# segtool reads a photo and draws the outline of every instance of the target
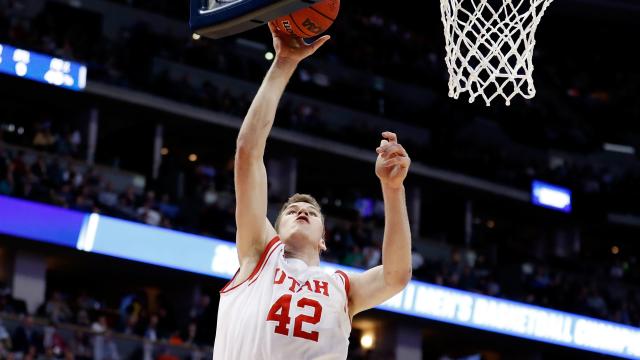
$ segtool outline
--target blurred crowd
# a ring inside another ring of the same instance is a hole
[[[496,297],[508,299],[625,324],[640,327],[640,288],[628,285],[637,283],[637,274],[633,278],[631,266],[638,265],[629,260],[619,259],[609,263],[586,264],[581,272],[568,270],[537,259],[526,259],[518,261],[511,261],[504,259],[498,263],[490,261],[490,255],[474,249],[457,249],[452,252],[450,259],[443,261],[428,261],[418,270],[416,276],[436,284]]]
[[[187,305],[188,313],[177,315],[161,293],[152,298],[143,290],[123,294],[117,303],[110,303],[105,299],[99,299],[84,290],[72,293],[66,293],[55,289],[49,292],[47,299],[33,314],[28,314],[24,301],[13,297],[9,288],[3,287],[0,296],[0,316],[19,316],[20,325],[9,331],[0,318],[0,357],[4,359],[83,359],[106,360],[132,359],[157,360],[179,359],[173,348],[190,349],[188,359],[203,359],[213,343],[217,310],[209,295],[196,296],[192,303]],[[137,341],[137,348],[126,357],[122,342],[118,338]],[[112,289],[114,295],[118,289]]]

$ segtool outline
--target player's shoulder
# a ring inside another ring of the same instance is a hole
[[[346,294],[348,295],[350,290],[351,284],[350,276],[347,272],[338,269],[331,275],[340,281],[344,289]]]

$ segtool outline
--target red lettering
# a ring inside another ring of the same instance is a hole
[[[308,323],[314,325],[318,324],[321,320],[322,308],[321,304],[316,300],[305,298],[301,298],[297,303],[298,308],[313,307],[313,315],[300,315],[295,318],[295,320],[293,336],[317,342],[319,337],[319,331],[313,331],[307,332],[302,329],[302,323]]]
[[[289,291],[294,292],[297,286],[301,285],[300,284],[297,280],[290,276],[287,278],[292,280],[292,284],[290,288],[289,287]]]
[[[274,280],[274,284],[283,284],[286,278],[286,273],[278,268],[277,268],[275,273]],[[280,277],[278,280],[278,272],[280,272]]]
[[[306,281],[305,284],[300,287],[297,292],[300,292],[304,287],[308,287],[306,288],[310,291],[314,291],[313,290],[311,286],[311,283],[308,281]]]
[[[284,283],[286,279],[291,280],[291,284],[288,290],[291,292],[300,292],[306,287],[308,291],[317,293],[325,296],[329,296],[328,286],[328,282],[325,281],[313,280],[313,286],[310,281],[306,281],[301,287],[301,283],[291,276],[287,276],[286,272],[279,268],[276,268],[274,279],[274,284],[279,285]]]
[[[320,322],[322,314],[322,305],[316,300],[305,298],[301,298],[296,304],[298,309],[304,309],[310,306],[313,310],[313,315],[300,314],[295,318],[293,336],[317,342],[319,337],[319,332],[314,330],[306,332],[303,328],[304,323],[309,324],[308,328],[313,329],[318,327],[313,327]],[[272,306],[267,317],[267,321],[275,321],[277,324],[273,332],[283,335],[287,337],[291,318],[289,317],[290,303],[292,299],[292,294],[285,294],[278,299]]]
[[[318,280],[314,280],[315,288],[315,292],[320,294],[321,293],[326,296],[329,296],[328,291],[328,282],[322,281],[322,282]],[[322,293],[321,291],[322,289]]]
[[[289,315],[290,305],[292,295],[286,294],[282,296],[274,303],[269,311],[267,318],[267,321],[276,321],[278,325],[275,327],[274,331],[279,334],[287,336],[289,331],[289,325],[290,319]]]

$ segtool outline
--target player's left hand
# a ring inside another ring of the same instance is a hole
[[[380,145],[376,150],[378,157],[376,161],[375,170],[376,174],[379,178],[383,186],[388,186],[392,188],[398,188],[402,186],[404,180],[407,176],[411,161],[406,151],[401,144],[398,143],[396,134],[388,131],[382,133],[383,141],[382,139]]]
[[[313,42],[308,44],[305,40],[296,36],[285,34],[277,30],[277,26],[273,22],[269,22],[268,25],[272,35],[274,48],[276,52],[276,58],[282,60],[288,60],[292,61],[296,64],[315,53],[322,45],[330,39],[330,35],[324,35]]]

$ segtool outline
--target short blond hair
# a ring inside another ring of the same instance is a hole
[[[282,215],[287,207],[294,203],[300,202],[304,202],[310,204],[318,210],[320,214],[321,218],[324,224],[324,217],[322,214],[320,205],[314,197],[308,194],[304,194],[296,193],[289,198],[283,205],[279,213],[275,223],[275,229],[277,233],[279,230],[279,226]]]

